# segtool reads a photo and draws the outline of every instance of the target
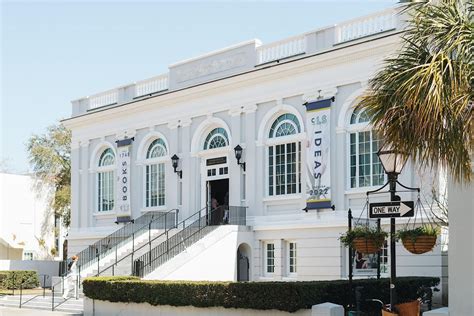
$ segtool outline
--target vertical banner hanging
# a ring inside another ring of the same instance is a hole
[[[306,183],[307,209],[312,209],[331,208],[331,202],[330,164],[330,112],[331,102],[335,100],[332,98],[306,103],[307,115],[307,128],[309,143],[307,150],[307,157],[306,162],[308,174]]]
[[[130,189],[130,150],[132,142],[135,138],[128,138],[121,140],[117,141],[118,154],[117,187],[117,204],[116,202],[117,218],[116,223],[127,222],[131,221]]]

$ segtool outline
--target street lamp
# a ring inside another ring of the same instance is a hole
[[[182,176],[182,170],[177,171],[178,164],[179,160],[179,158],[175,153],[171,158],[172,162],[172,166],[174,170],[175,173],[177,173],[181,180]]]
[[[406,163],[408,156],[404,153],[390,147],[384,146],[377,152],[377,154],[388,177],[390,197],[390,201],[401,201],[400,197],[395,194],[398,177]],[[391,259],[390,264],[391,268],[390,281],[390,307],[393,312],[394,309],[394,305],[396,301],[396,291],[395,287],[396,271],[396,254],[395,225],[395,219],[393,216],[390,220],[390,257]]]
[[[240,162],[241,157],[242,159],[242,154],[243,150],[241,146],[239,145],[238,145],[234,148],[235,154],[235,156],[237,160],[237,164],[241,166],[243,170],[244,171],[245,171],[246,163],[244,162]]]

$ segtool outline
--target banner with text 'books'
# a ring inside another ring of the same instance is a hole
[[[123,222],[127,222],[131,221],[130,189],[130,169],[131,171],[130,165],[131,145],[134,138],[127,138],[116,142],[118,155],[117,164],[117,201],[116,205],[117,215],[117,223]]]

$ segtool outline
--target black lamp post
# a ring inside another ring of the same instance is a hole
[[[175,153],[171,158],[172,162],[172,166],[174,170],[175,173],[177,173],[181,180],[182,176],[182,170],[177,171],[178,164],[179,160],[179,158]]]
[[[242,157],[242,152],[243,150],[241,146],[239,145],[237,145],[234,149],[235,153],[235,156],[237,160],[237,164],[241,166],[243,170],[244,171],[245,171],[246,163],[244,162],[240,162],[240,160]]]
[[[407,160],[407,155],[391,148],[384,147],[379,150],[377,154],[388,177],[390,197],[390,201],[401,201],[400,197],[396,195],[396,187],[398,176],[401,172]],[[392,312],[394,309],[394,305],[396,302],[396,291],[395,287],[396,271],[396,256],[395,225],[395,219],[393,216],[390,220],[390,264],[391,268],[390,281],[390,305]]]

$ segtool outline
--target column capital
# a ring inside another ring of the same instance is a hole
[[[309,102],[316,101],[320,99],[324,99],[332,97],[336,95],[338,91],[337,87],[328,87],[324,88],[321,88],[308,91],[304,93],[302,98],[304,102]]]
[[[136,134],[136,130],[134,129],[128,129],[126,130],[122,130],[115,133],[115,137],[118,141],[119,140],[126,138],[131,138],[135,136]]]
[[[238,116],[242,114],[243,110],[243,106],[238,106],[234,107],[230,109],[229,108],[228,114],[232,117]]]
[[[248,114],[256,112],[257,108],[257,104],[253,103],[252,104],[248,104],[243,106],[243,112],[246,114]]]

